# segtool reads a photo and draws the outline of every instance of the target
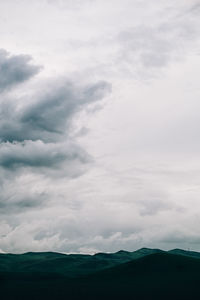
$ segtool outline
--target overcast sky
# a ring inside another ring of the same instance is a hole
[[[194,0],[0,0],[0,228],[0,252],[54,251],[70,253],[93,253],[101,251],[113,252],[122,249],[132,251],[142,247],[149,247],[167,249],[178,248],[200,250],[200,32],[200,0]]]

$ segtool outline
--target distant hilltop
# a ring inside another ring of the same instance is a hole
[[[0,286],[2,298],[6,300],[25,299],[49,299],[91,300],[110,299],[131,299],[135,300],[148,299],[199,299],[200,273],[200,252],[187,251],[180,249],[175,249],[168,251],[157,249],[142,248],[133,252],[121,250],[115,253],[98,253],[93,255],[85,254],[65,254],[53,252],[30,252],[22,254],[0,254]]]

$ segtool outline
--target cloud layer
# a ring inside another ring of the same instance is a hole
[[[45,92],[40,91],[36,94],[24,96],[26,102],[19,98],[17,102],[13,99],[6,98],[1,101],[0,108],[1,119],[0,122],[1,141],[0,148],[0,167],[7,169],[15,169],[21,167],[45,167],[49,168],[60,165],[65,161],[79,161],[80,164],[88,162],[89,156],[86,152],[73,142],[73,138],[71,135],[71,129],[75,115],[89,105],[101,100],[111,87],[104,81],[83,86],[67,81],[57,79],[56,83],[50,82],[50,86],[45,88]],[[9,68],[2,67],[2,73],[6,74],[5,82],[1,82],[1,89],[5,90],[14,85],[27,80],[37,72],[39,67],[30,65],[29,64],[30,57],[24,56],[12,56],[8,59],[5,51],[1,51],[5,54],[2,59],[2,66],[9,65]],[[8,69],[8,72],[4,71]]]
[[[40,67],[35,65],[30,64],[31,58],[32,60],[31,56],[27,55],[10,55],[6,50],[2,49],[0,49],[0,92],[7,90],[27,80],[38,73],[40,69]]]
[[[72,178],[82,175],[86,169],[87,164],[91,162],[92,158],[82,147],[78,145],[73,134],[72,126],[75,118],[82,111],[90,105],[94,105],[97,101],[101,101],[106,94],[110,91],[110,85],[104,81],[100,81],[95,83],[79,84],[58,78],[45,81],[43,90],[29,92],[22,97],[18,96],[14,98],[15,93],[9,94],[11,90],[20,84],[27,81],[27,89],[30,79],[39,72],[39,67],[34,65],[30,64],[31,57],[24,55],[10,55],[5,50],[1,50],[0,68],[1,76],[0,89],[1,93],[0,112],[1,117],[0,122],[0,167],[2,172],[1,179],[0,206],[0,213],[5,215],[16,214],[29,209],[41,208],[44,202],[47,204],[47,192],[41,191],[37,192],[21,188],[15,188],[17,178],[23,178],[35,173],[34,185],[38,185],[37,180],[37,176],[50,177],[67,177]],[[9,190],[11,186],[16,191],[13,193]]]
[[[13,252],[38,251],[89,252],[101,251],[134,250],[140,247],[158,247],[166,249],[175,247],[200,249],[198,245],[200,232],[199,215],[199,177],[200,173],[199,144],[199,79],[200,74],[199,1],[195,0],[109,0],[74,0],[36,0],[32,2],[25,0],[0,1],[0,31],[2,48],[0,53],[0,250]]]

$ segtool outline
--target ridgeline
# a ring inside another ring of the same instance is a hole
[[[6,300],[41,299],[45,300],[58,299],[80,300],[117,299],[134,299],[138,300],[145,299],[199,299],[200,275],[200,253],[178,249],[167,251],[156,249],[143,248],[133,252],[124,251],[122,250],[115,253],[98,253],[94,255],[70,254],[69,255],[52,252],[32,252],[21,254],[0,254],[0,287],[1,299]]]

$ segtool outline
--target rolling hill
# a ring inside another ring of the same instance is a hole
[[[2,299],[72,299],[181,299],[199,299],[200,273],[200,260],[197,252],[193,252],[177,249],[167,252],[157,249],[143,248],[134,252],[122,251],[114,253],[100,253],[93,255],[72,254],[68,255],[53,252],[41,253],[9,254],[0,254],[0,288]]]

